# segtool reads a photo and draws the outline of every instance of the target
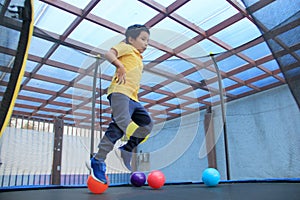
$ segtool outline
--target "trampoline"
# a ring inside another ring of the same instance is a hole
[[[300,196],[300,182],[249,182],[247,183],[222,183],[215,187],[208,187],[202,184],[186,184],[166,185],[157,190],[152,189],[148,186],[139,187],[123,186],[112,186],[104,193],[98,195],[90,193],[87,188],[51,188],[24,190],[10,190],[0,193],[0,199],[11,200],[16,200],[20,199],[25,200],[35,200],[39,199],[48,200],[54,200],[71,199],[75,200],[80,199],[85,200],[115,200],[119,199],[126,200],[173,200],[177,199],[192,200],[196,199],[223,200],[257,200],[261,199],[266,200],[280,200],[284,199],[293,200],[298,200]]]
[[[130,172],[123,168],[113,152],[107,159],[107,173],[112,185],[102,194],[93,194],[87,189],[86,182],[89,172],[84,163],[90,159],[111,120],[106,92],[114,70],[102,55],[108,45],[122,39],[125,26],[119,19],[132,19],[126,14],[115,21],[108,15],[102,19],[103,11],[112,8],[110,0],[78,1],[25,0],[21,1],[7,0],[0,3],[0,147],[0,199],[11,200],[49,200],[75,199],[90,200],[159,200],[220,199],[224,200],[247,199],[255,200],[300,199],[300,140],[299,129],[300,109],[299,26],[300,13],[298,0],[257,1],[239,0],[202,1],[211,5],[214,10],[199,6],[199,1],[178,0],[174,2],[153,0],[117,1],[141,9],[137,16],[149,15],[149,19],[144,19],[146,25],[152,28],[149,51],[144,57],[145,71],[140,93],[141,101],[149,110],[155,121],[154,131],[148,141],[140,145],[134,155],[134,170],[148,172],[157,169],[162,170],[167,178],[166,184],[160,189],[155,190],[148,186],[134,187],[128,184]],[[208,167],[217,168],[221,174],[221,181],[216,187],[208,187],[201,182],[200,172]],[[197,25],[193,17],[201,18],[205,10],[210,12]],[[95,35],[101,35],[99,44],[92,40]]]

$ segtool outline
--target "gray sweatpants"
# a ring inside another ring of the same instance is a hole
[[[132,135],[124,146],[124,149],[131,152],[139,143],[143,141],[146,136],[150,133],[153,127],[153,122],[150,116],[144,107],[140,103],[135,101],[131,99],[127,96],[123,94],[119,93],[112,93],[108,97],[112,111],[112,121],[106,131],[104,136],[101,140],[98,146],[98,152],[95,156],[96,159],[106,159],[107,154],[113,149],[114,145],[126,132],[126,130],[131,121],[133,121],[139,126]]]

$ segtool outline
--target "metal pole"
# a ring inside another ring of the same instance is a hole
[[[61,117],[57,117],[54,121],[54,140],[53,159],[51,177],[51,184],[54,185],[60,185],[61,183],[61,168],[62,156],[63,138],[64,122],[62,118]]]
[[[95,124],[95,113],[96,95],[96,91],[97,77],[99,62],[100,58],[99,54],[96,59],[95,67],[94,71],[93,82],[92,101],[92,108],[91,125],[91,140],[90,153],[90,157],[92,157],[94,152],[94,146]]]
[[[222,78],[218,66],[214,57],[214,54],[210,53],[210,55],[211,57],[217,72],[219,89],[220,99],[221,111],[223,123],[224,139],[225,152],[226,170],[227,180],[230,180],[230,164],[229,160],[228,143],[227,137],[226,120],[225,114],[224,99],[224,95],[222,81],[221,82]]]
[[[102,96],[102,87],[101,76],[102,72],[101,71],[101,67],[99,67],[99,78],[100,76],[99,81],[99,93],[100,101],[99,110],[100,110],[99,112],[100,120],[99,124],[100,128],[100,138],[102,138],[103,137],[102,132],[102,98],[101,100]],[[98,55],[98,59],[100,59],[100,55]]]
[[[207,106],[206,112],[204,118],[205,139],[206,145],[206,149],[208,153],[207,152],[208,167],[215,168],[217,169],[216,149],[215,146],[215,140],[213,116],[212,110],[210,105],[208,108]]]

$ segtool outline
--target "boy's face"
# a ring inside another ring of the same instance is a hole
[[[135,39],[134,39],[130,37],[129,38],[129,43],[133,46],[141,53],[143,53],[146,49],[148,44],[149,38],[149,34],[147,32],[143,31],[142,31],[139,36]]]

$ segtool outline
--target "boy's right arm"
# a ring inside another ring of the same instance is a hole
[[[117,68],[116,71],[116,76],[115,78],[117,83],[120,84],[125,84],[126,82],[126,73],[125,68],[122,62],[118,59],[117,55],[117,51],[114,49],[110,49],[105,55],[106,59],[111,63]]]

